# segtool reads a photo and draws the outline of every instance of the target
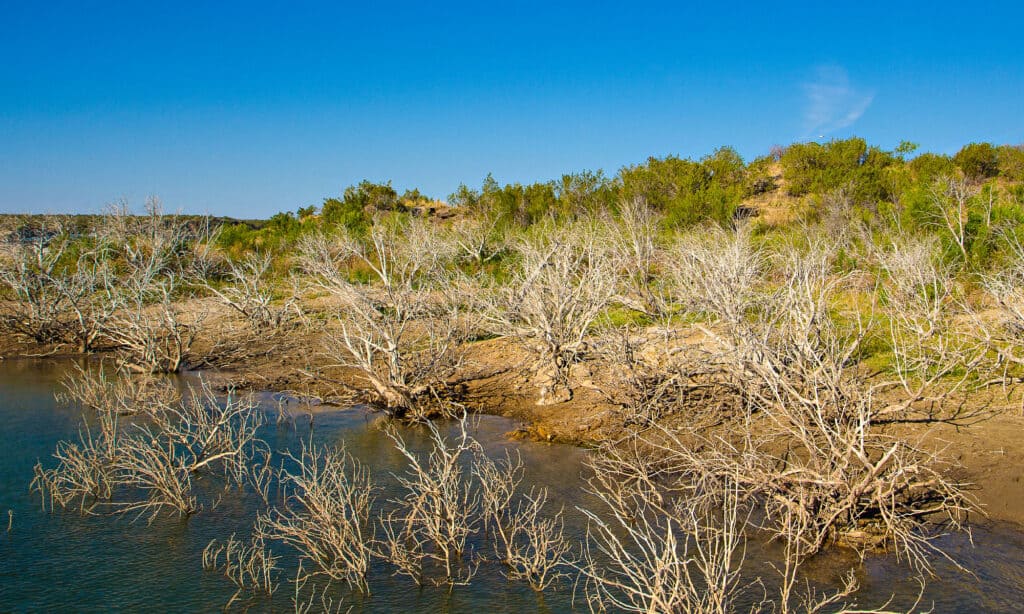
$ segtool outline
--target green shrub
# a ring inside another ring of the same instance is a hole
[[[968,177],[974,179],[982,179],[994,177],[999,173],[999,157],[997,148],[990,143],[972,143],[965,146],[953,157],[953,161],[963,172]]]

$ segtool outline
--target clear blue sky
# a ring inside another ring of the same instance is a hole
[[[766,152],[772,144],[856,134],[887,148],[908,139],[931,151],[951,153],[968,141],[1024,142],[1024,2],[962,2],[666,3],[443,3],[173,2],[0,2],[0,212],[94,211],[121,197],[138,204],[149,194],[159,195],[170,210],[256,217],[315,203],[362,179],[392,180],[398,190],[414,187],[444,199],[461,181],[476,187],[489,171],[501,182],[547,180],[568,171],[602,168],[608,173],[652,155],[700,156],[721,145],[732,145],[747,159]]]

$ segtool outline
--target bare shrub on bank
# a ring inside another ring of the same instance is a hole
[[[749,315],[763,301],[762,286],[769,262],[763,250],[754,244],[748,228],[744,226],[733,232],[727,231],[716,225],[679,238],[671,247],[666,261],[667,273],[676,300],[689,310],[703,315],[712,322],[721,325],[729,336],[738,341],[749,332]]]
[[[953,267],[942,262],[937,241],[901,237],[894,240],[887,250],[878,250],[875,257],[885,275],[881,282],[881,296],[887,308],[889,346],[892,356],[891,371],[896,381],[876,384],[874,390],[879,393],[893,387],[901,390],[903,398],[875,411],[875,420],[908,418],[957,420],[961,421],[976,417],[976,411],[947,402],[962,392],[971,378],[980,380],[988,347],[977,335],[964,332],[964,326],[975,328],[980,322],[958,290]]]
[[[749,411],[743,434],[730,440],[700,440],[700,454],[691,451],[694,442],[678,440],[660,450],[665,460],[676,463],[675,471],[690,474],[699,482],[730,477],[765,506],[766,527],[786,539],[799,540],[802,552],[811,555],[835,540],[866,548],[885,543],[920,567],[928,566],[928,556],[934,552],[930,516],[938,517],[957,528],[971,504],[957,483],[945,478],[935,455],[904,441],[881,434],[874,425],[876,415],[891,405],[881,393],[893,384],[873,381],[858,365],[858,353],[875,322],[855,311],[840,315],[835,308],[846,277],[831,274],[832,250],[823,242],[813,242],[806,248],[786,247],[777,255],[780,283],[756,311],[734,326],[724,325],[724,335],[705,329],[722,348],[721,366],[729,380],[746,383],[738,392]],[[915,396],[927,391],[915,389]]]
[[[185,366],[205,313],[194,309],[188,310],[179,303],[185,295],[189,247],[197,237],[184,221],[164,214],[159,199],[151,198],[146,201],[146,215],[132,216],[124,202],[113,206],[106,212],[98,237],[107,244],[119,271],[118,275],[105,278],[103,291],[112,304],[112,312],[102,329],[103,339],[117,350],[123,368],[138,373],[175,373]]]
[[[662,217],[652,210],[642,197],[623,201],[619,206],[618,216],[608,220],[608,239],[615,253],[615,259],[624,269],[623,281],[624,287],[618,298],[622,304],[653,317],[664,317],[672,310],[665,291],[658,282],[658,275],[662,265],[663,255],[658,239]]]
[[[447,240],[456,246],[458,258],[477,267],[481,267],[499,258],[508,248],[508,241],[505,233],[501,228],[502,216],[491,211],[487,210],[456,219],[449,230]]]
[[[8,332],[26,337],[38,343],[75,343],[79,351],[86,352],[94,349],[112,307],[103,290],[112,273],[105,259],[103,244],[83,249],[84,243],[73,235],[71,224],[62,218],[48,218],[33,230],[34,235],[16,244],[7,258],[0,261],[0,288],[5,288],[12,299],[0,320],[0,326]]]
[[[482,300],[487,322],[494,332],[517,339],[538,358],[534,370],[540,395],[538,404],[551,404],[571,399],[572,393],[569,383],[569,371],[588,349],[587,336],[591,326],[613,298],[618,286],[615,264],[602,243],[601,235],[592,223],[580,223],[566,228],[545,228],[521,241],[515,248],[521,264],[513,273],[509,282],[491,290]]]
[[[338,367],[352,369],[367,381],[379,401],[395,414],[421,416],[443,400],[447,380],[462,360],[458,345],[463,337],[457,304],[444,290],[450,289],[444,264],[448,257],[447,244],[438,239],[426,222],[414,220],[405,229],[376,223],[365,243],[346,233],[337,237],[311,236],[300,245],[302,267],[316,286],[331,293],[342,304],[338,319],[340,331],[326,335],[325,351]],[[369,284],[356,281],[356,275],[367,275]]]
[[[268,278],[273,258],[268,254],[252,254],[239,261],[226,260],[225,285],[212,283],[209,276],[200,271],[195,273],[195,279],[205,290],[216,296],[219,301],[242,317],[255,334],[279,330],[298,309],[298,293],[294,291],[280,304],[275,303],[273,289]]]
[[[1008,254],[1006,264],[997,270],[984,276],[982,280],[983,287],[996,302],[1002,312],[1001,317],[994,323],[987,323],[984,329],[1000,359],[1009,367],[1021,368],[1024,364],[1024,245],[1016,235],[1006,231],[1002,237]],[[1004,370],[1004,379],[1010,379],[1006,375]]]

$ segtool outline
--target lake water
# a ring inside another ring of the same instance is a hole
[[[28,491],[33,465],[40,459],[47,468],[54,464],[50,457],[58,440],[75,438],[82,418],[79,409],[56,404],[53,396],[68,365],[53,361],[0,360],[0,526],[0,611],[146,611],[187,612],[220,610],[236,589],[222,574],[202,570],[201,551],[211,539],[247,535],[258,508],[255,496],[227,496],[219,506],[186,519],[162,516],[151,524],[126,518],[82,515],[74,511],[44,512],[39,495]],[[1015,526],[991,524],[974,529],[974,547],[963,534],[944,538],[941,545],[975,575],[967,577],[947,564],[936,565],[937,577],[930,580],[922,603],[938,612],[1019,612],[1024,602],[1024,534]],[[571,585],[537,596],[526,584],[505,580],[497,563],[483,564],[469,586],[418,588],[406,578],[393,576],[385,563],[375,563],[368,579],[373,595],[363,598],[335,585],[330,594],[358,612],[557,612],[574,610]],[[312,430],[303,418],[292,428],[278,428],[272,421],[259,433],[275,451],[296,450],[310,437],[317,443],[345,442],[347,449],[370,468],[383,500],[397,494],[394,475],[404,470],[402,459],[375,423],[380,417],[357,409],[317,413]],[[472,433],[490,455],[503,455],[506,449],[520,452],[526,469],[526,483],[550,488],[552,504],[566,508],[567,533],[579,538],[585,527],[574,507],[594,505],[582,489],[585,451],[574,447],[509,441],[504,434],[517,425],[506,419],[484,416],[473,422]],[[860,607],[878,606],[895,594],[891,607],[910,605],[918,592],[910,571],[889,557],[871,557],[858,570]],[[294,560],[286,558],[280,588],[274,597],[245,602],[251,611],[292,611]],[[827,583],[858,561],[851,554],[839,552],[814,560],[807,570],[811,581]],[[750,542],[746,554],[750,573],[771,581],[771,550]],[[427,449],[428,441],[423,429],[407,429],[404,434],[414,448]],[[574,609],[585,612],[585,604],[577,599]],[[7,531],[9,510],[14,516]]]

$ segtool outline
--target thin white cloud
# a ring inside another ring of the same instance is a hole
[[[806,107],[804,115],[804,128],[806,136],[822,136],[852,125],[864,114],[874,99],[874,92],[861,90],[851,85],[848,73],[843,67],[835,65],[818,66],[813,80],[803,85],[806,101]]]

